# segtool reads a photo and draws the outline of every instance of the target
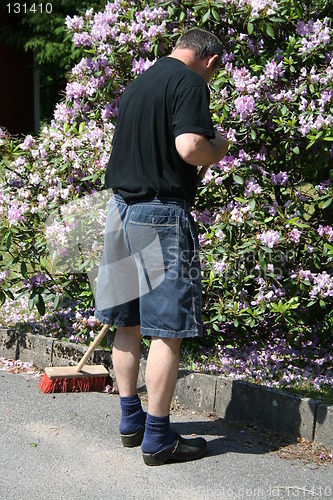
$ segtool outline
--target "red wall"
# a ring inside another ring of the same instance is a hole
[[[33,73],[33,54],[18,50],[14,47],[8,46],[0,41],[0,127],[4,127],[12,134],[16,134],[21,133],[25,134],[34,132],[34,96]],[[0,27],[7,23],[5,14],[0,13]]]

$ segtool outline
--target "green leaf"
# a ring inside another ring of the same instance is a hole
[[[211,10],[210,9],[203,15],[202,20],[203,25],[204,23],[209,20],[211,14]]]
[[[253,35],[252,34],[254,30],[254,25],[253,23],[249,21],[247,25],[247,31],[249,35]]]
[[[274,39],[275,37],[275,32],[273,26],[270,24],[265,23],[264,25],[264,29],[267,34],[272,38]]]
[[[233,174],[233,179],[235,183],[242,185],[244,184],[244,182],[243,178],[236,174]]]
[[[21,265],[21,273],[24,278],[27,276],[27,267],[25,262],[22,262]]]
[[[45,313],[45,304],[42,295],[39,294],[35,296],[38,297],[38,302],[36,304],[37,309],[40,315],[43,316]]]
[[[251,136],[252,140],[255,140],[257,136],[256,131],[252,129],[251,132]]]
[[[54,309],[57,310],[57,309],[59,305],[60,299],[60,295],[56,295],[56,297],[53,304]]]
[[[281,109],[281,113],[282,115],[286,115],[288,113],[288,109],[287,106],[284,105]]]
[[[316,300],[311,300],[311,301],[307,303],[307,307],[310,307],[316,304]]]
[[[12,239],[12,238],[11,234],[9,233],[6,240],[6,245],[8,251],[11,245]]]
[[[219,22],[221,21],[221,18],[218,12],[213,8],[212,9],[212,14],[216,21]]]
[[[319,206],[319,208],[324,210],[325,209],[330,206],[333,200],[333,198],[330,198],[328,199],[324,202],[320,202],[318,206]]]
[[[263,252],[259,251],[258,254],[258,258],[261,269],[265,272],[267,269],[267,264],[265,260]]]

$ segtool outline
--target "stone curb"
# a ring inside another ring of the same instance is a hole
[[[293,439],[302,438],[322,444],[328,447],[333,447],[333,407],[323,404],[319,401],[288,394],[283,391],[225,377],[191,372],[187,370],[180,370],[173,399],[182,406],[190,410],[213,414],[227,420],[255,426]],[[86,350],[85,346],[67,343],[53,338],[25,333],[19,333],[11,329],[0,329],[0,355],[10,359],[19,359],[24,362],[33,362],[37,368],[42,369],[51,364],[55,366],[65,366],[77,364]],[[89,362],[93,364],[102,364],[112,372],[111,352],[102,349],[95,351]],[[138,384],[138,390],[145,391],[144,377],[146,362],[143,358],[140,364]]]

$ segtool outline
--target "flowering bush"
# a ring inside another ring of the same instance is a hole
[[[332,342],[333,319],[332,308],[333,282],[332,272],[333,248],[332,207],[333,118],[333,37],[329,0],[297,1],[235,0],[188,2],[142,2],[138,0],[117,0],[106,4],[104,12],[89,11],[65,20],[82,58],[72,69],[63,100],[55,107],[53,121],[42,129],[38,137],[27,136],[23,141],[10,138],[4,129],[0,133],[1,162],[0,197],[1,225],[0,302],[27,294],[30,311],[36,306],[42,316],[51,305],[56,309],[63,298],[79,301],[88,310],[94,304],[88,278],[83,273],[54,275],[50,269],[45,237],[45,221],[63,205],[85,194],[102,190],[120,96],[129,81],[152,65],[156,58],[169,53],[179,35],[188,28],[199,26],[214,32],[223,41],[224,53],[221,68],[211,86],[211,108],[214,124],[222,130],[231,142],[229,153],[220,163],[211,166],[199,190],[196,208],[193,212],[199,226],[204,286],[205,344],[216,346],[221,353],[226,343],[234,347],[254,341],[261,345],[269,342],[279,348],[273,338],[277,324],[288,345],[299,348],[309,342],[327,351]],[[327,355],[321,369],[329,365],[332,358]]]

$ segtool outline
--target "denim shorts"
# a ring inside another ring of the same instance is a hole
[[[127,203],[116,193],[110,201],[105,229],[103,256],[99,268],[97,281],[95,317],[103,323],[120,327],[140,325],[142,335],[160,337],[179,338],[202,336],[201,298],[202,292],[198,237],[196,227],[190,212],[188,203],[182,200],[165,198],[142,199]]]

